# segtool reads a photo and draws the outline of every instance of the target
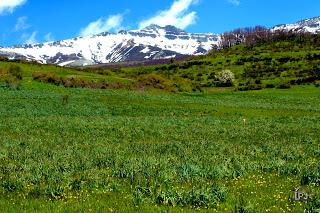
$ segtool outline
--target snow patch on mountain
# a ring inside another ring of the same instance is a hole
[[[320,16],[318,17],[316,17],[299,21],[293,24],[283,24],[275,26],[275,27],[271,29],[275,31],[279,30],[282,30],[294,32],[320,33]]]

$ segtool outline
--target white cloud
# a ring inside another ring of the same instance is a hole
[[[31,34],[25,33],[21,36],[21,40],[22,40],[24,44],[34,44],[38,43],[37,39],[36,38],[38,32],[36,31],[32,32]]]
[[[195,23],[197,18],[197,16],[196,12],[192,11],[193,12],[188,12],[191,5],[195,4],[199,1],[197,0],[175,0],[169,9],[158,12],[158,14],[153,17],[150,18],[141,22],[140,21],[139,27],[142,28],[146,27],[152,24],[155,24],[160,26],[173,25],[179,28],[184,29],[189,26]]]
[[[239,6],[241,2],[239,1],[241,0],[228,0],[228,2],[235,6]]]
[[[31,27],[32,26],[28,24],[27,21],[28,17],[24,16],[23,17],[19,17],[15,26],[15,31],[18,31],[27,29]]]
[[[54,41],[54,39],[51,32],[49,33],[47,33],[44,37],[45,41],[48,41],[46,42],[50,41]]]
[[[118,31],[122,29],[123,16],[125,16],[122,14],[115,14],[117,15],[112,15],[107,18],[101,18],[93,22],[92,22],[86,27],[82,29],[81,28],[80,34],[81,36],[85,36],[98,34],[103,32],[112,31]]]
[[[6,13],[12,13],[15,8],[25,3],[27,1],[25,0],[0,0],[0,15]]]

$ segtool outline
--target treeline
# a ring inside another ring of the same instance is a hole
[[[255,27],[239,28],[229,32],[225,32],[221,37],[220,48],[225,49],[243,43],[247,47],[252,47],[258,44],[263,43],[271,43],[281,41],[288,41],[300,44],[306,45],[306,43],[311,43],[315,45],[320,45],[320,39],[319,35],[303,32],[290,31],[282,30],[270,30],[265,27],[261,26],[257,26]]]
[[[63,77],[53,73],[38,72],[34,72],[32,75],[34,81],[35,80],[41,82],[53,84],[57,86],[63,86],[67,88],[81,88],[102,89],[118,89],[123,88],[126,86],[123,84],[118,82],[116,83],[109,83],[105,81],[97,81],[89,80],[78,77]]]
[[[74,77],[61,76],[57,74],[53,73],[45,72],[35,72],[32,74],[33,80],[58,86],[62,86],[68,88],[79,88],[102,89],[118,89],[137,90],[141,91],[147,89],[159,89],[164,90],[170,92],[181,92],[202,91],[198,84],[195,84],[189,81],[184,80],[180,79],[176,79],[176,81],[171,80],[160,74],[152,73],[137,75],[132,81],[126,82],[108,82],[104,79],[94,80],[87,79],[79,77]]]

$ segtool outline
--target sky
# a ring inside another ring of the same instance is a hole
[[[271,27],[278,24],[289,23],[293,23],[300,20],[317,16],[320,16],[320,0],[119,0],[115,1],[109,0],[57,0],[53,1],[33,0],[0,0],[0,46],[8,46],[22,44],[31,44],[96,34],[103,32],[117,32],[120,30],[127,30],[140,29],[151,24],[156,24],[162,26],[169,25],[173,25],[189,32],[200,33],[222,33],[236,28],[260,25]]]

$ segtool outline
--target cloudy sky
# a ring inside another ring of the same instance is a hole
[[[118,1],[110,0],[57,0],[53,1],[33,0],[0,0],[0,46],[4,46],[29,43],[33,43],[70,38],[77,36],[82,36],[100,33],[105,31],[114,32],[121,30],[139,29],[147,26],[151,24],[163,25],[173,25],[191,32],[206,32],[221,33],[239,27],[262,25],[269,27],[283,23],[291,23],[303,19],[316,16],[320,16],[320,0],[116,0]]]

